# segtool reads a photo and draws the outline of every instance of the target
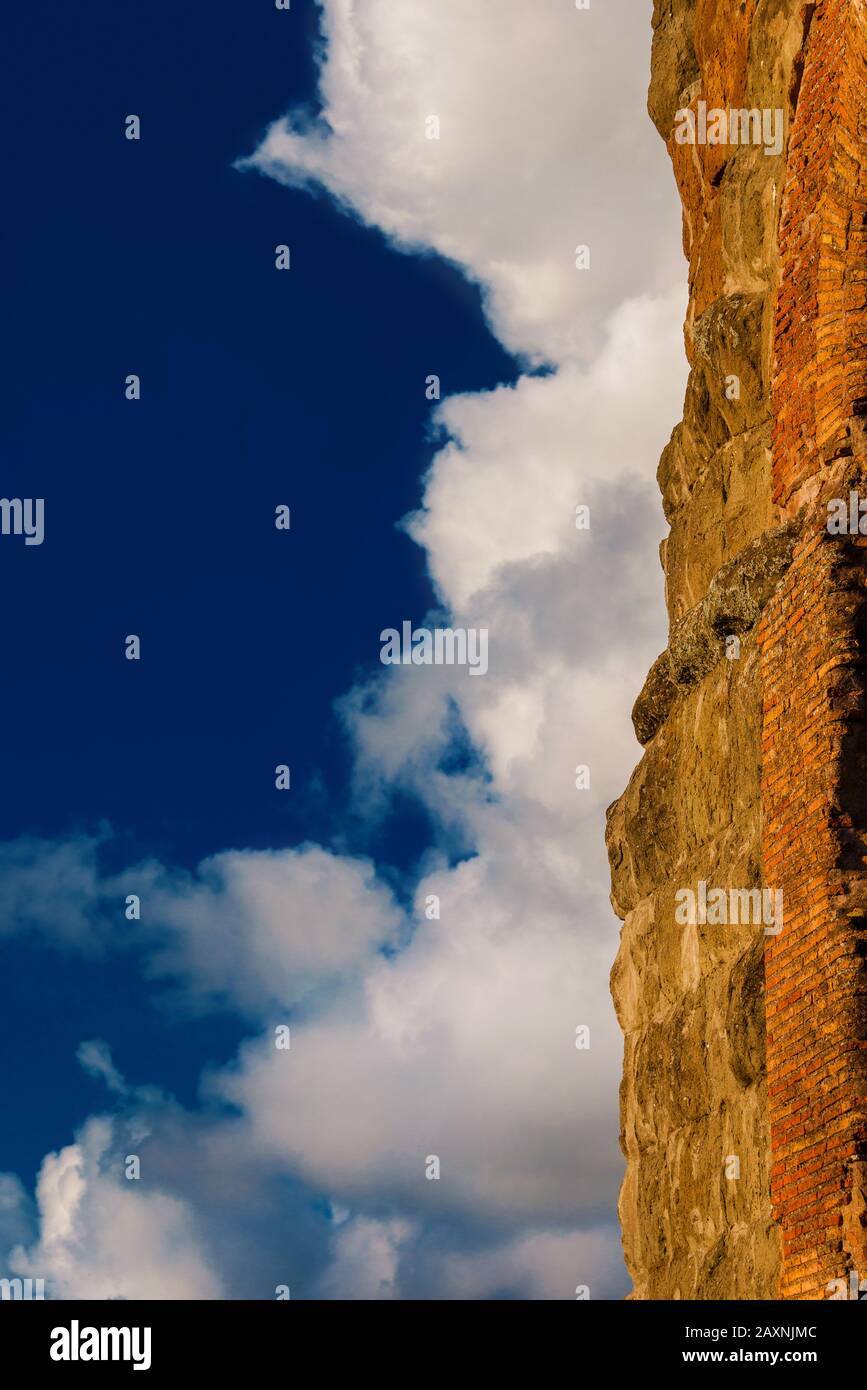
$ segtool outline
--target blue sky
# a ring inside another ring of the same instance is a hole
[[[161,854],[189,867],[217,847],[277,845],[334,834],[346,799],[348,759],[330,704],[376,656],[383,621],[425,611],[433,599],[419,550],[394,524],[419,501],[419,478],[430,456],[424,383],[432,362],[447,362],[449,389],[480,389],[514,377],[514,366],[484,326],[476,293],[449,266],[394,256],[375,232],[363,232],[319,199],[287,196],[277,185],[231,168],[253,146],[265,122],[289,104],[315,100],[316,6],[299,4],[290,16],[218,3],[203,16],[172,7],[89,3],[38,22],[19,15],[14,76],[3,97],[17,130],[11,285],[7,287],[6,494],[46,497],[49,543],[41,552],[7,544],[0,553],[7,588],[22,595],[6,617],[5,724],[17,732],[4,762],[3,837],[55,835],[107,821],[126,838],[122,854]],[[3,1105],[18,1115],[3,1163],[31,1180],[45,1150],[86,1114],[94,1096],[73,1055],[83,1028],[111,1037],[116,1056],[133,1078],[149,1079],[158,1047],[164,1084],[190,1096],[208,1040],[164,1028],[125,965],[64,963],[58,999],[46,991],[44,956],[21,952],[9,964],[17,982],[3,1006],[18,1035],[51,1036],[50,1056],[31,1046],[3,1081]],[[389,864],[406,869],[427,837],[425,820],[406,806],[367,836]],[[274,270],[274,245],[290,239],[298,272],[281,279]],[[273,766],[284,760],[293,767],[293,796],[274,791]],[[124,637],[140,632],[146,658],[135,668],[124,659]],[[124,140],[124,117],[144,113],[141,145]],[[274,530],[274,506],[292,505],[291,536]],[[142,376],[142,401],[124,400],[126,373]],[[35,156],[42,145],[58,150],[49,176]],[[238,1029],[227,1019],[220,1049],[233,1048]]]
[[[618,1037],[604,990],[617,930],[607,905],[601,815],[636,758],[627,709],[664,633],[655,546],[663,530],[652,474],[682,387],[674,200],[649,126],[629,145],[642,108],[648,25],[635,24],[625,65],[635,87],[612,118],[560,63],[546,71],[563,23],[588,76],[613,59],[617,16],[545,12],[522,70],[480,60],[515,7],[410,4],[401,20],[372,0],[350,21],[340,5],[211,3],[207,8],[85,0],[73,9],[20,12],[4,20],[14,61],[2,98],[12,154],[5,226],[4,496],[45,497],[46,541],[38,548],[3,536],[6,749],[0,855],[3,1022],[16,1059],[0,1071],[8,1264],[48,1275],[58,1295],[270,1296],[284,1278],[297,1297],[569,1297],[572,1267],[606,1297],[623,1293],[614,1222]],[[379,631],[434,611],[488,624],[498,651],[486,680],[427,670],[383,675]],[[462,134],[454,149],[408,148],[406,101],[428,70],[441,75],[442,105]],[[564,1047],[590,1008],[599,1043],[589,1074],[553,1081],[550,1111],[527,1102],[575,1053],[550,1061],[542,1018],[562,1011]],[[643,246],[624,227],[627,185],[611,176],[612,147],[647,180]],[[283,1094],[268,1030],[291,1018],[295,1077]],[[573,504],[593,501],[595,554],[574,552]],[[433,890],[462,909],[461,929],[427,921],[419,906]],[[601,252],[596,278],[575,290],[574,238]],[[444,1145],[461,1180],[426,1183],[422,1161]],[[123,1182],[119,1161],[143,1142],[142,1186]],[[598,768],[592,797],[577,803],[572,765]],[[82,1064],[81,1043],[96,1039],[112,1065]],[[142,924],[123,920],[125,893],[142,893]],[[109,1249],[100,1214],[114,1210],[122,1249]],[[532,1135],[527,1151],[501,1163],[512,1132]],[[46,1234],[59,1203],[69,1219],[60,1245]],[[547,985],[565,973],[577,992],[552,1001]],[[442,411],[424,395],[430,372],[442,377]],[[292,766],[292,792],[274,790],[278,763]],[[126,634],[141,635],[142,661],[124,659]],[[274,270],[278,243],[291,245],[292,271]],[[142,400],[124,399],[126,374],[141,375]],[[291,506],[291,532],[273,528],[276,505]],[[141,115],[141,141],[123,138],[128,113]],[[561,192],[583,187],[583,223]],[[587,113],[600,122],[599,149],[585,142]],[[526,129],[547,90],[546,122]]]

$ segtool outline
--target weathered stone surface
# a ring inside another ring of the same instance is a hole
[[[650,114],[668,145],[681,198],[690,292],[684,339],[691,371],[682,420],[663,455],[658,476],[671,533],[661,547],[670,624],[669,644],[649,674],[632,716],[645,753],[622,797],[608,811],[613,907],[624,920],[611,988],[625,1038],[620,1137],[627,1162],[620,1207],[625,1252],[637,1298],[828,1297],[829,1283],[867,1266],[867,539],[827,531],[827,499],[867,494],[867,0],[655,0]],[[781,150],[770,153],[752,144],[680,144],[673,139],[676,111],[706,106],[780,109],[787,124]],[[782,930],[764,934],[762,925],[713,925],[678,914],[679,890],[715,887],[780,891],[786,904]],[[725,638],[735,636],[741,645],[725,659]]]
[[[703,679],[724,655],[726,637],[741,637],[752,629],[790,564],[798,529],[797,523],[791,522],[774,530],[765,532],[750,543],[731,561],[719,569],[711,581],[704,599],[672,627],[668,648],[655,662],[633,710],[633,722],[638,740],[646,745],[666,720],[679,693]]]
[[[798,0],[749,0],[724,7],[711,0],[656,0],[649,110],[669,149],[682,200],[690,295],[684,334],[690,374],[683,415],[661,460],[658,476],[670,532],[661,550],[670,623],[669,642],[636,701],[632,720],[646,753],[608,819],[613,904],[625,921],[611,986],[626,1041],[620,1111],[627,1170],[620,1202],[624,1244],[637,1298],[772,1297],[780,1279],[780,1240],[771,1209],[762,927],[677,924],[676,892],[699,883],[748,889],[763,884],[761,796],[762,687],[756,626],[791,565],[801,523],[774,504],[771,488],[777,223],[787,157],[748,145],[680,145],[673,139],[676,111],[685,106],[781,108],[791,120],[805,20]],[[726,637],[738,637],[740,653],[726,660]]]
[[[637,1297],[665,1298],[770,1296],[778,1262],[767,1183],[767,1123],[764,1087],[764,1010],[761,931],[753,927],[680,926],[675,917],[676,888],[705,880],[714,884],[753,886],[761,883],[758,784],[760,721],[758,656],[753,637],[746,637],[738,671],[725,659],[683,696],[677,715],[662,725],[623,796],[609,812],[614,907],[625,917],[620,950],[612,972],[612,990],[626,1039],[622,1088],[622,1144],[629,1164],[620,1207],[626,1255]],[[740,1165],[740,1178],[726,1177],[726,1160],[735,1157]]]

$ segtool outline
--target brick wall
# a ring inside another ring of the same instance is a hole
[[[772,1153],[771,1187],[774,1215],[784,1238],[781,1295],[792,1298],[827,1298],[827,1284],[854,1270],[867,1279],[867,703],[867,541],[827,534],[825,501],[857,489],[867,498],[864,415],[867,392],[867,82],[867,17],[864,0],[822,0],[804,9],[809,24],[794,120],[791,127],[779,227],[780,282],[775,319],[773,497],[784,513],[805,515],[806,527],[785,582],[763,614],[759,633],[763,680],[762,845],[765,883],[784,891],[785,927],[766,947],[767,1071]]]

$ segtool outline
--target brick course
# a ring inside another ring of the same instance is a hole
[[[826,501],[855,489],[867,498],[864,415],[867,386],[867,68],[867,17],[863,0],[821,0],[805,9],[808,24],[801,81],[789,142],[779,230],[780,279],[774,332],[772,492],[783,513],[807,519],[787,577],[762,616],[758,637],[762,658],[762,846],[765,883],[784,889],[785,930],[766,944],[767,1078],[772,1150],[771,1189],[774,1217],[782,1231],[781,1297],[825,1298],[829,1282],[854,1271],[867,1278],[867,751],[867,660],[867,540],[828,534]]]

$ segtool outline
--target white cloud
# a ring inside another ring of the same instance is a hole
[[[571,932],[560,885],[545,885],[532,876],[531,849],[514,840],[507,846],[520,856],[504,881],[505,860],[486,853],[424,886],[443,888],[443,919],[420,927],[412,946],[392,961],[381,961],[367,970],[361,997],[341,998],[293,1032],[292,1051],[278,1052],[269,1039],[246,1050],[240,1070],[222,1078],[218,1089],[241,1107],[252,1147],[342,1202],[389,1201],[400,1210],[466,1216],[502,1223],[563,1219],[585,1210],[598,1212],[614,1199],[617,1176],[616,1137],[610,1124],[615,1032],[597,984],[605,969],[605,948],[595,944],[586,915],[580,929]],[[440,1182],[425,1178],[425,1159],[435,1153],[442,1162]],[[575,1049],[577,1026],[591,1026],[591,1050]],[[604,899],[596,901],[597,927],[604,923]],[[504,900],[508,884],[518,889],[513,903]]]
[[[301,1001],[311,990],[337,984],[383,946],[395,943],[403,920],[389,890],[376,880],[374,868],[368,861],[338,856],[310,844],[296,850],[223,852],[201,863],[195,875],[163,875],[148,901],[148,911],[158,928],[158,942],[149,967],[154,973],[192,982],[198,1008],[224,1003],[258,1017]]]
[[[222,1296],[222,1282],[209,1267],[198,1242],[192,1212],[174,1196],[149,1189],[144,1180],[126,1180],[123,1159],[110,1121],[99,1116],[86,1122],[76,1142],[44,1158],[35,1190],[39,1216],[39,1237],[29,1249],[17,1248],[10,1255],[10,1268],[19,1276],[45,1279],[51,1297],[63,1299],[213,1299]]]
[[[32,1199],[18,1176],[0,1171],[0,1278],[13,1277],[10,1261],[10,1251],[30,1240],[35,1226],[35,1214]]]
[[[443,1298],[466,1301],[503,1297],[568,1301],[586,1297],[596,1300],[623,1296],[623,1280],[615,1241],[610,1226],[585,1230],[567,1229],[533,1232],[476,1252],[443,1252],[428,1276]]]
[[[490,627],[490,673],[476,680],[457,668],[398,668],[345,698],[342,712],[355,741],[359,805],[404,785],[426,804],[442,837],[455,827],[474,855],[455,865],[431,856],[417,886],[412,939],[402,941],[402,916],[370,865],[316,848],[214,855],[191,877],[147,867],[155,971],[193,984],[203,1005],[228,1003],[258,1018],[303,1000],[290,1052],[260,1038],[211,1087],[240,1107],[236,1143],[267,1170],[295,1175],[354,1212],[333,1235],[335,1259],[321,1286],[329,1296],[398,1297],[413,1288],[410,1268],[429,1228],[464,1222],[467,1247],[452,1239],[421,1263],[440,1296],[572,1297],[579,1282],[617,1293],[618,1247],[609,1225],[620,1174],[616,1111],[621,1045],[607,990],[618,930],[608,900],[602,817],[636,757],[628,710],[665,633],[656,544],[664,529],[653,477],[659,451],[679,411],[686,372],[679,328],[684,300],[675,196],[663,150],[643,109],[649,57],[649,8],[618,0],[578,13],[569,0],[401,0],[326,0],[321,122],[291,115],[271,129],[252,164],[291,185],[317,184],[402,245],[447,254],[485,287],[492,328],[508,347],[555,369],[493,392],[444,401],[436,419],[449,438],[435,458],[410,530],[425,551],[438,600],[458,621]],[[208,1279],[189,1229],[189,1210],[155,1194],[152,1250],[125,1189],[103,1171],[100,1129],[45,1163],[39,1185],[44,1234],[37,1253],[74,1287],[116,1287],[115,1247],[103,1211],[143,1250],[147,1272],[176,1220],[189,1283]],[[486,762],[452,773],[441,763],[459,725]],[[592,245],[591,271],[574,270],[576,242]],[[574,530],[576,504],[591,506],[591,532]],[[591,791],[575,790],[576,764],[591,765]],[[440,895],[441,920],[424,919],[427,894]],[[440,1156],[442,1179],[425,1180],[426,1155]],[[426,141],[424,120],[437,113],[443,138]],[[576,1026],[590,1026],[591,1049],[575,1050]],[[62,933],[91,930],[84,907]]]
[[[676,209],[665,157],[643,109],[650,36],[633,0],[616,0],[583,15],[570,4],[478,0],[477,4],[326,0],[322,119],[313,127],[291,114],[271,128],[251,162],[293,186],[316,183],[404,246],[432,249],[457,261],[485,287],[492,326],[506,346],[555,368],[497,391],[446,400],[435,419],[448,438],[433,462],[410,532],[424,548],[437,595],[453,622],[490,628],[490,673],[473,682],[460,670],[399,670],[343,704],[358,747],[360,789],[402,780],[442,821],[460,825],[477,856],[453,868],[435,868],[416,894],[440,893],[441,921],[420,920],[411,944],[394,959],[372,962],[360,990],[333,1003],[300,1029],[291,1057],[264,1045],[247,1048],[240,1070],[223,1083],[247,1116],[254,1143],[349,1203],[377,1197],[412,1211],[458,1210],[517,1223],[591,1216],[611,1202],[618,1178],[615,1107],[621,1048],[606,988],[615,939],[602,837],[604,807],[621,788],[636,753],[627,715],[644,673],[665,638],[656,543],[665,529],[653,481],[657,456],[679,411],[685,374],[680,326],[684,301]],[[440,768],[451,709],[486,759],[488,781]],[[440,1154],[444,1178],[428,1183],[422,1175],[425,1154]],[[591,246],[591,270],[575,271],[574,246]],[[591,506],[591,532],[575,531],[575,507]],[[591,1026],[591,1051],[574,1050],[578,1024]],[[575,790],[577,764],[591,767],[591,792]],[[439,116],[441,140],[425,140],[425,119]]]
[[[331,1244],[331,1261],[317,1286],[317,1297],[386,1300],[400,1297],[473,1301],[495,1298],[540,1299],[566,1301],[589,1297],[593,1300],[622,1297],[624,1281],[611,1228],[535,1230],[506,1239],[469,1242],[446,1238],[441,1232],[432,1240],[421,1223],[354,1215],[340,1226]]]
[[[338,1228],[334,1243],[334,1258],[321,1280],[317,1291],[320,1298],[343,1300],[390,1300],[399,1296],[398,1277],[401,1246],[411,1236],[413,1229],[410,1223],[394,1218],[382,1220],[361,1217],[343,1224]]]
[[[515,387],[446,399],[437,415],[451,441],[437,454],[426,483],[422,510],[411,520],[410,531],[427,552],[431,574],[443,602],[461,615],[501,580],[506,567],[580,556],[589,534],[575,530],[575,508],[616,492],[621,502],[621,532],[618,556],[648,524],[659,536],[665,531],[657,497],[652,512],[635,486],[650,475],[653,455],[665,442],[682,394],[683,354],[680,320],[685,296],[680,287],[665,297],[633,299],[616,308],[607,323],[600,351],[588,365],[566,360],[555,375],[523,377]],[[593,585],[592,571],[583,575],[586,602]]]
[[[650,6],[614,0],[579,13],[571,0],[472,0],[324,0],[323,21],[327,44],[321,78],[324,118],[314,125],[297,113],[275,123],[253,157],[254,166],[290,184],[320,183],[346,205],[408,247],[431,248],[464,266],[486,288],[495,331],[510,349],[554,361],[593,350],[604,317],[614,303],[668,286],[678,273],[678,233],[669,173],[644,109],[650,37]],[[591,273],[575,271],[575,247],[591,246]],[[440,120],[440,140],[426,139],[426,120],[432,114]]]
[[[276,851],[225,851],[203,860],[193,874],[145,861],[112,876],[100,873],[99,852],[111,835],[107,827],[97,835],[76,835],[55,841],[26,837],[0,845],[0,925],[1,932],[38,935],[55,946],[89,955],[140,948],[149,975],[172,982],[175,1001],[200,1012],[225,1006],[258,1018],[297,1003],[316,990],[339,984],[382,948],[396,945],[406,923],[389,887],[377,880],[375,866],[364,858],[338,855],[312,844]],[[88,1071],[113,1085],[99,1043],[83,1043],[80,1059]],[[136,894],[144,905],[142,919],[131,923],[123,914],[127,894]]]

